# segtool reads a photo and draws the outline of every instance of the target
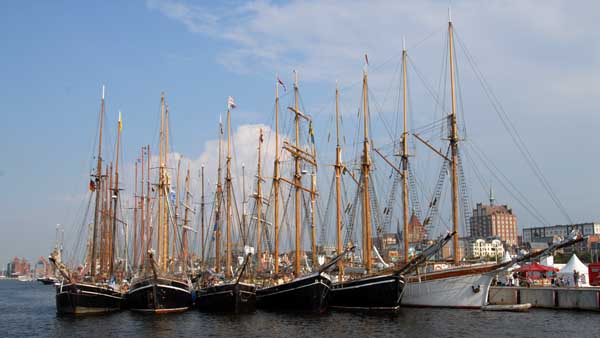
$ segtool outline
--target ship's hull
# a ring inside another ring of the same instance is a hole
[[[186,281],[164,278],[149,278],[135,282],[131,287],[127,295],[127,304],[129,309],[134,311],[152,313],[157,313],[180,312],[187,310],[192,304],[192,295],[189,285]]]
[[[196,306],[199,310],[204,312],[227,313],[247,313],[255,311],[256,305],[256,288],[254,285],[242,283],[229,283],[200,289],[197,291]]]
[[[449,276],[438,278],[416,279],[412,279],[407,282],[402,300],[402,306],[425,307],[440,307],[455,308],[478,309],[487,304],[489,288],[494,275],[490,273],[474,273],[459,275]]]
[[[81,283],[72,283],[70,284],[62,284],[57,286],[56,300],[57,314],[62,315],[70,315],[91,314],[106,313],[120,310],[124,302],[122,293],[114,291],[105,286],[99,286],[91,284]]]
[[[329,303],[329,307],[337,309],[367,311],[394,311],[399,310],[404,288],[404,281],[402,277],[397,275],[389,274],[390,275],[375,276],[364,278],[333,284],[331,290]]]
[[[293,311],[304,312],[321,313],[325,312],[327,308],[331,282],[330,278],[324,273],[314,273],[307,276],[295,279],[289,282],[256,290],[257,307],[269,311]]]

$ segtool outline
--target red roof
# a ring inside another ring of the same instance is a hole
[[[519,272],[557,272],[560,270],[555,268],[546,266],[535,262],[534,263],[522,266],[522,267],[514,271]]]

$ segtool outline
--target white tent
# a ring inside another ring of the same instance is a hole
[[[568,262],[557,274],[558,278],[563,278],[567,281],[569,286],[574,286],[573,275],[575,270],[580,274],[578,286],[589,286],[588,267],[583,263],[579,259],[574,253]]]

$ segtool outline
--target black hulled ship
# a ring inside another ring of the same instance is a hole
[[[111,312],[121,310],[124,303],[122,293],[113,289],[106,285],[98,285],[90,283],[82,283],[84,282],[74,283],[69,282],[61,283],[56,288],[56,298],[57,314],[62,315],[66,315],[73,314],[77,315],[82,314],[94,314]]]
[[[120,290],[120,281],[114,277],[122,275],[123,271],[118,269],[118,261],[116,256],[117,248],[116,217],[118,202],[119,186],[118,188],[119,150],[121,118],[119,114],[119,122],[115,171],[114,177],[111,163],[109,172],[108,165],[106,171],[102,171],[102,139],[105,105],[103,86],[99,124],[99,139],[96,171],[89,183],[89,191],[95,195],[94,215],[89,254],[86,258],[89,271],[83,276],[69,270],[61,260],[61,250],[57,247],[52,253],[49,258],[52,263],[61,275],[62,281],[56,285],[56,309],[58,314],[80,314],[103,313],[117,311],[123,307],[123,294]]]
[[[223,193],[221,182],[221,137],[219,137],[219,162],[215,217],[215,242],[220,244],[222,206],[221,201],[225,197],[226,245],[225,280],[220,280],[213,275],[208,278],[201,278],[199,284],[201,285],[196,294],[196,307],[202,312],[227,313],[246,313],[255,311],[256,305],[256,288],[254,284],[241,282],[252,254],[247,254],[242,265],[233,281],[231,274],[231,262],[232,252],[231,247],[232,207],[231,160],[231,109],[235,107],[232,97],[229,100],[227,114],[227,148],[225,186],[225,195]],[[215,248],[215,271],[220,272],[220,245]],[[260,147],[259,149],[259,164],[260,162]]]
[[[331,284],[331,279],[325,272],[317,272],[280,284],[256,290],[257,307],[261,309],[272,311],[291,311],[321,313],[325,312],[327,308]]]
[[[192,286],[191,281],[187,274],[189,263],[187,251],[188,244],[187,232],[189,228],[188,224],[189,186],[189,169],[186,178],[186,199],[184,204],[185,212],[183,224],[179,224],[178,219],[179,196],[177,192],[180,187],[171,185],[171,176],[168,169],[168,158],[169,114],[163,92],[161,96],[161,111],[158,182],[155,189],[150,189],[149,178],[147,184],[145,203],[147,212],[151,209],[150,200],[155,198],[156,204],[156,223],[151,225],[149,216],[139,229],[140,233],[138,238],[143,239],[146,235],[146,240],[141,240],[134,245],[134,258],[136,251],[145,252],[140,263],[133,261],[136,272],[127,295],[127,307],[134,311],[152,313],[164,313],[185,311],[192,306]],[[150,176],[150,150],[148,146],[145,158],[148,165],[147,172]],[[180,182],[178,169],[176,183]],[[152,197],[152,191],[158,196]],[[153,248],[157,248],[156,255]]]
[[[409,273],[413,270],[421,263],[439,251],[444,245],[450,241],[454,233],[449,233],[431,245],[418,255],[412,258],[409,262],[399,269],[390,273],[377,275],[355,279],[351,279],[340,283],[336,283],[332,285],[330,301],[330,307],[338,309],[349,310],[390,311],[399,310],[404,290],[405,282],[403,274]]]
[[[394,311],[399,309],[404,287],[404,282],[403,277],[397,274],[386,274],[384,275],[378,275],[337,283],[332,285],[330,300],[330,307],[339,309],[354,310],[365,310]]]
[[[127,295],[127,305],[130,310],[141,312],[156,313],[183,312],[192,306],[192,297],[190,283],[184,280],[156,276],[158,277],[144,278],[134,281]]]

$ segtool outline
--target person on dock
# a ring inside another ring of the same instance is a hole
[[[577,287],[578,287],[579,275],[579,274],[577,270],[574,270],[573,275],[574,286]]]

